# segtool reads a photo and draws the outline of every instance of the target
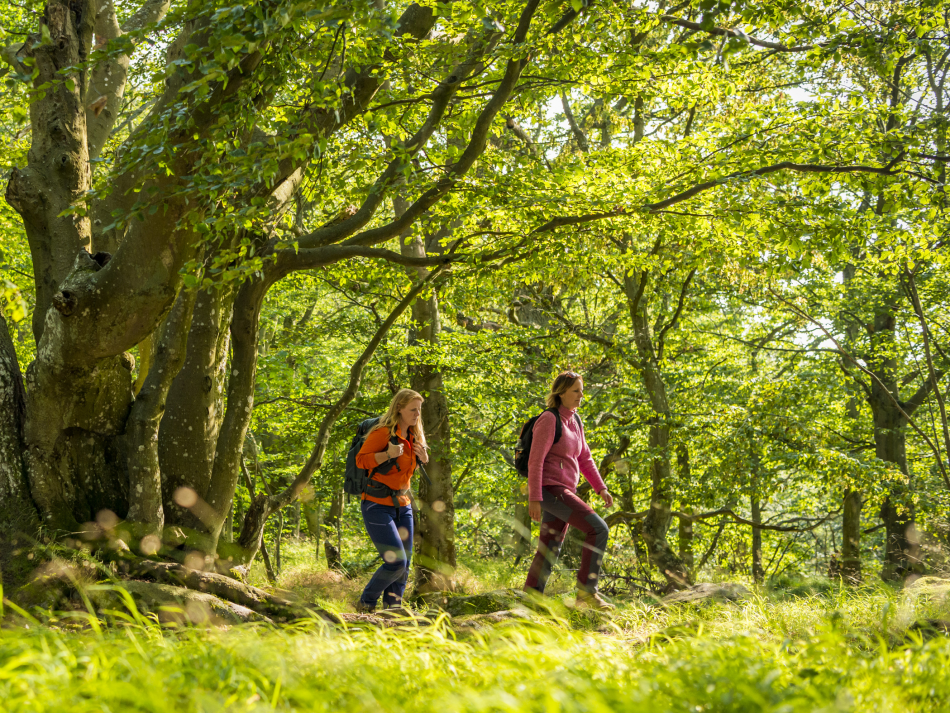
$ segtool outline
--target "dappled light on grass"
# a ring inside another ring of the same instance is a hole
[[[950,664],[950,643],[943,635],[930,638],[905,630],[911,620],[947,615],[945,602],[871,587],[863,592],[840,591],[808,597],[777,599],[760,596],[743,603],[663,608],[635,602],[623,604],[613,619],[577,613],[525,622],[512,622],[460,635],[447,617],[437,618],[433,626],[382,629],[349,625],[340,631],[312,621],[280,628],[262,625],[169,629],[137,613],[130,598],[110,616],[115,626],[74,633],[57,624],[0,630],[0,694],[5,710],[263,711],[268,710],[343,711],[750,711],[940,711],[950,706],[950,684],[944,674]]]

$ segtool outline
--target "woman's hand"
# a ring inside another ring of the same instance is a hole
[[[528,513],[532,520],[536,522],[540,522],[542,514],[541,505],[540,501],[529,501],[528,508]]]
[[[608,509],[613,506],[613,498],[609,491],[605,488],[598,493],[602,499]]]
[[[389,458],[397,458],[403,454],[404,447],[402,443],[390,443],[387,448],[386,452]]]
[[[419,461],[424,464],[428,463],[428,457],[426,449],[422,445],[418,443],[413,443],[412,446],[413,453],[414,453]]]

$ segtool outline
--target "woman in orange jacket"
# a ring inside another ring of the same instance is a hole
[[[383,563],[372,576],[357,604],[357,612],[373,612],[381,595],[385,608],[400,606],[407,581],[412,550],[413,530],[413,515],[409,493],[410,481],[418,462],[427,463],[428,459],[421,415],[422,395],[410,389],[402,389],[394,397],[385,415],[368,435],[356,457],[357,466],[370,472],[370,481],[362,495],[361,509],[367,532],[383,559]]]

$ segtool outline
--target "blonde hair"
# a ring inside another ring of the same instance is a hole
[[[580,374],[572,371],[563,371],[555,379],[551,387],[550,393],[546,397],[545,402],[547,408],[556,408],[561,406],[561,395],[576,384],[577,381],[582,378]]]
[[[387,428],[391,435],[396,435],[399,422],[399,412],[410,402],[416,400],[424,401],[422,395],[411,389],[405,388],[398,391],[393,398],[386,413],[382,416],[374,429]],[[413,432],[415,442],[425,447],[426,443],[421,413],[416,425],[410,426]]]

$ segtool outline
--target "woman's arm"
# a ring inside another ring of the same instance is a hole
[[[356,465],[365,470],[371,470],[391,457],[398,457],[403,449],[401,444],[397,446],[389,443],[389,433],[387,428],[377,428],[369,433],[356,457]],[[398,451],[394,456],[393,451]]]
[[[578,457],[578,463],[580,471],[591,486],[595,493],[600,493],[607,488],[592,457],[591,452],[587,443],[583,428],[581,426],[581,434],[582,446],[580,455]]]

